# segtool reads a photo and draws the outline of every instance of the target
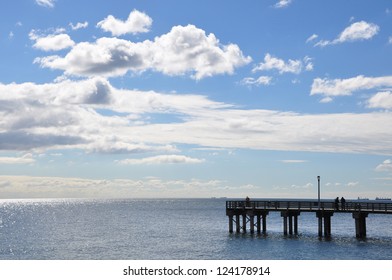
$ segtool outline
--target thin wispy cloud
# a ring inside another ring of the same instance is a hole
[[[46,7],[53,8],[55,4],[56,0],[35,0],[36,3],[41,6]]]
[[[70,26],[72,30],[76,30],[83,29],[88,27],[88,23],[86,20],[85,22],[81,23],[83,22],[77,22],[76,24],[70,23],[69,22],[69,26]]]
[[[280,0],[273,6],[276,8],[285,8],[289,6],[293,1],[291,0]]]
[[[150,157],[138,159],[127,159],[118,161],[119,164],[124,165],[131,165],[150,164],[195,164],[202,163],[206,160],[189,157],[182,155],[160,155],[158,156]]]
[[[290,164],[305,163],[309,161],[305,160],[300,160],[289,159],[285,160],[280,160],[280,162]]]
[[[392,173],[392,160],[388,159],[384,161],[375,168],[376,171],[379,172],[388,172]]]
[[[0,157],[0,164],[30,164],[35,162],[35,160],[30,152],[20,157]]]
[[[241,85],[250,86],[257,86],[266,85],[270,85],[272,81],[272,77],[268,76],[261,76],[257,78],[249,77],[247,77],[241,80],[240,83]]]

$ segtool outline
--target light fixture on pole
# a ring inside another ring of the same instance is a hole
[[[320,210],[320,176],[317,176],[318,184],[318,210]]]

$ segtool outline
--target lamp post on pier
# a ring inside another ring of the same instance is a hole
[[[317,176],[318,184],[318,210],[320,210],[320,176]]]

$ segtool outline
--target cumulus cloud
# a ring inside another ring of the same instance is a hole
[[[336,43],[350,42],[355,41],[362,40],[366,40],[370,39],[374,36],[379,32],[379,26],[373,23],[368,23],[364,21],[359,21],[361,22],[356,22],[352,24],[348,27],[340,34],[336,40]]]
[[[133,10],[129,15],[126,21],[124,21],[117,19],[111,15],[106,18],[98,23],[96,26],[107,32],[111,32],[113,36],[119,36],[130,33],[132,34],[143,33],[149,32],[149,30],[152,24],[152,19],[146,14],[136,10]]]
[[[55,0],[35,0],[35,2],[39,5],[44,7],[48,7],[53,8],[54,6]]]
[[[34,37],[35,43],[32,47],[39,49],[46,51],[57,51],[65,49],[70,48],[75,45],[75,43],[70,37],[68,34],[53,34],[45,37],[37,37],[31,36],[32,40]]]
[[[366,90],[376,89],[384,87],[392,87],[392,76],[372,77],[368,77],[361,75],[355,77],[346,79],[338,79],[318,78],[314,79],[311,88],[311,95],[319,94],[330,99],[329,100],[330,102],[333,97],[340,96],[348,96],[353,94],[354,92]],[[383,103],[382,107],[388,107],[389,101],[389,93],[381,93],[371,101],[369,101],[369,106],[375,107]]]
[[[370,98],[367,102],[369,108],[377,108],[388,109],[392,109],[392,92],[390,91],[382,91],[384,92],[379,92]]]
[[[292,2],[292,0],[280,0],[273,6],[276,8],[284,8],[289,6]]]
[[[291,73],[298,74],[302,72],[304,67],[306,71],[312,71],[313,69],[312,58],[306,57],[302,60],[295,60],[289,59],[287,62],[282,59],[275,57],[268,53],[264,56],[264,62],[260,63],[259,65],[253,68],[253,72],[257,71],[261,71],[276,70],[281,74],[286,73]]]
[[[221,45],[216,37],[212,34],[207,35],[204,31],[192,25],[186,26],[176,26],[168,33],[156,38],[152,41],[148,40],[136,43],[116,38],[100,38],[94,43],[83,42],[75,45],[65,57],[53,56],[38,58],[34,61],[43,67],[64,70],[66,75],[87,76],[94,76],[98,75],[108,77],[125,75],[128,71],[139,72],[150,70],[156,71],[172,76],[190,74],[193,79],[200,79],[219,74],[232,74],[235,68],[249,63],[252,58],[244,56],[236,44]]]
[[[188,157],[183,155],[158,155],[160,156],[156,156],[139,159],[127,159],[119,161],[118,162],[118,163],[123,165],[127,165],[132,164],[130,165],[149,164],[194,164],[201,163],[205,161],[204,159],[200,159]]]
[[[373,23],[370,23],[363,21],[352,23],[352,24],[343,30],[337,38],[331,41],[327,40],[321,40],[314,45],[317,46],[322,46],[320,47],[348,42],[360,41],[364,40],[368,40],[372,38],[377,35],[380,29],[379,26]]]

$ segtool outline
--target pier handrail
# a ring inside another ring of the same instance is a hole
[[[296,210],[312,212],[318,211],[318,202],[313,200],[252,200],[248,201],[244,200],[231,200],[226,202],[226,210],[245,209],[252,209],[276,211],[287,210]],[[347,201],[344,203],[339,203],[337,205],[334,201],[324,201],[320,203],[320,210],[326,211],[353,212],[364,212],[379,213],[392,214],[392,202],[373,202],[369,201],[365,202],[355,201]]]

